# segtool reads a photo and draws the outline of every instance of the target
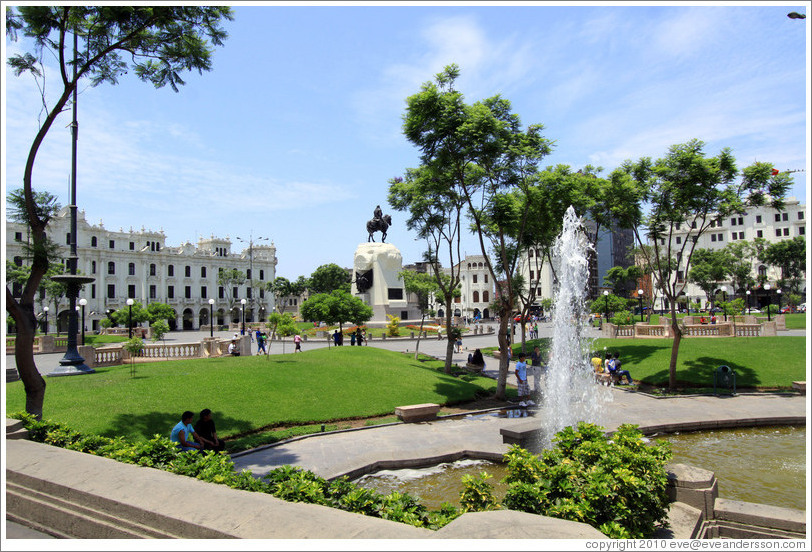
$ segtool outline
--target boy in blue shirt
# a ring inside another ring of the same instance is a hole
[[[520,400],[519,405],[522,406],[534,406],[535,402],[528,400],[529,392],[529,386],[527,378],[527,374],[526,353],[519,353],[519,358],[515,366],[515,373],[518,385],[518,395]]]

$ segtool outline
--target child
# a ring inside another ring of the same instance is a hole
[[[529,392],[529,387],[527,377],[526,353],[520,353],[519,358],[515,366],[515,373],[518,385],[518,395],[520,400],[519,405],[523,407],[528,406],[534,406],[535,404],[532,400],[528,400]]]

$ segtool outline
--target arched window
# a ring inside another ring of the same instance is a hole
[[[115,273],[115,262],[110,261],[109,263],[108,261],[108,275],[114,275]]]
[[[261,269],[259,272],[259,280],[264,280],[264,270]]]
[[[766,279],[767,273],[767,267],[763,265],[760,265],[758,269],[758,273],[760,277],[765,277]]]
[[[96,269],[97,271],[96,265],[96,261],[92,261],[91,266],[91,272],[92,274],[96,274]]]
[[[528,254],[529,258],[533,258],[534,256],[534,250],[532,249],[530,249]]]
[[[478,291],[474,291],[473,294],[473,301],[474,303],[478,303],[479,301],[479,293]]]
[[[478,266],[480,269],[484,267],[482,266],[484,266],[482,262],[481,261],[478,265]]]
[[[156,276],[156,272],[157,268],[156,269],[156,264],[152,263],[154,264],[150,264],[150,276]]]
[[[129,263],[128,268],[128,273],[130,276],[134,276],[135,274],[135,264],[133,263]]]
[[[91,239],[91,247],[97,247],[97,238],[96,236],[92,236]]]
[[[489,302],[489,292],[487,291],[483,291],[483,293],[482,302],[486,302],[485,303]]]

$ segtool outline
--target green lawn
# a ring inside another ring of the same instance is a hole
[[[135,365],[135,377],[130,377],[130,365],[97,369],[95,374],[58,378],[47,378],[44,417],[63,422],[82,432],[142,439],[158,434],[167,435],[184,410],[198,412],[204,408],[212,409],[220,436],[228,437],[284,425],[320,424],[337,420],[393,414],[396,406],[423,403],[453,404],[470,400],[479,395],[494,393],[496,382],[489,378],[466,375],[455,377],[442,373],[442,363],[414,361],[413,356],[369,347],[357,348],[344,347],[308,351],[298,354],[186,360]],[[24,410],[24,393],[21,381],[6,383],[8,412]]]
[[[677,368],[677,379],[680,386],[713,388],[713,374],[720,365],[728,365],[736,374],[737,388],[790,388],[793,381],[806,380],[805,337],[775,337],[697,338],[684,338],[680,345]],[[595,340],[593,347],[599,351],[619,352],[624,368],[629,370],[633,378],[655,386],[667,386],[672,339],[614,339],[602,338]],[[528,340],[527,345],[528,352],[537,343],[543,352],[549,345],[549,338],[538,340]],[[521,343],[513,346],[514,356],[521,350]]]

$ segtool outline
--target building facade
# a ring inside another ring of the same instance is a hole
[[[491,310],[490,303],[495,299],[494,292],[495,287],[486,264],[486,258],[482,255],[468,255],[453,268],[455,272],[459,270],[461,291],[460,296],[453,299],[452,304],[453,316],[459,318],[465,317],[469,320],[479,317],[481,319],[489,319],[496,315]],[[438,317],[442,319],[446,315],[444,306],[439,306],[438,311]],[[444,269],[446,273],[450,273],[450,269]]]
[[[700,248],[716,250],[724,248],[729,244],[745,240],[751,242],[758,238],[763,238],[769,244],[801,236],[805,238],[806,220],[806,207],[794,198],[789,198],[780,212],[771,206],[751,207],[744,213],[714,220],[706,231],[696,241],[695,250]],[[762,307],[766,302],[777,303],[775,296],[776,282],[782,278],[781,269],[763,263],[753,258],[751,274],[755,281],[764,281],[772,286],[770,293],[760,285],[750,291],[754,307]],[[677,282],[686,284],[683,293],[692,302],[698,300],[705,304],[706,294],[696,285],[686,280],[685,261],[681,261],[677,269]],[[692,238],[698,223],[693,221],[688,222],[671,230],[672,249],[681,247],[687,240]],[[748,290],[734,290],[731,281],[718,282],[717,292],[723,292],[730,296],[742,297]],[[801,284],[802,294],[806,295],[806,279]],[[660,246],[666,246],[666,238],[660,238]]]
[[[145,306],[152,302],[167,303],[175,310],[176,318],[169,323],[171,329],[196,329],[209,324],[210,308],[218,325],[241,321],[243,311],[247,322],[263,319],[275,306],[273,295],[263,289],[263,285],[275,279],[277,259],[275,245],[254,245],[239,252],[232,251],[231,239],[211,237],[199,240],[197,245],[187,242],[175,247],[167,246],[165,233],[148,230],[110,231],[101,224],[91,225],[87,221],[83,210],[77,213],[77,236],[78,272],[96,278],[93,283],[85,285],[79,296],[87,300],[85,325],[88,330],[97,330],[101,321],[108,313],[126,307],[126,300],[131,298]],[[27,225],[6,222],[6,254],[8,260],[18,265],[26,264],[24,246],[29,238]],[[70,216],[68,208],[63,208],[48,224],[47,235],[61,247],[65,258],[70,254]],[[64,299],[59,305],[60,312],[50,318],[50,323],[66,329],[68,302]],[[245,281],[219,282],[220,271],[236,269],[245,274]],[[12,286],[12,294],[18,298],[21,293],[21,286]],[[39,310],[47,303],[39,301]]]

